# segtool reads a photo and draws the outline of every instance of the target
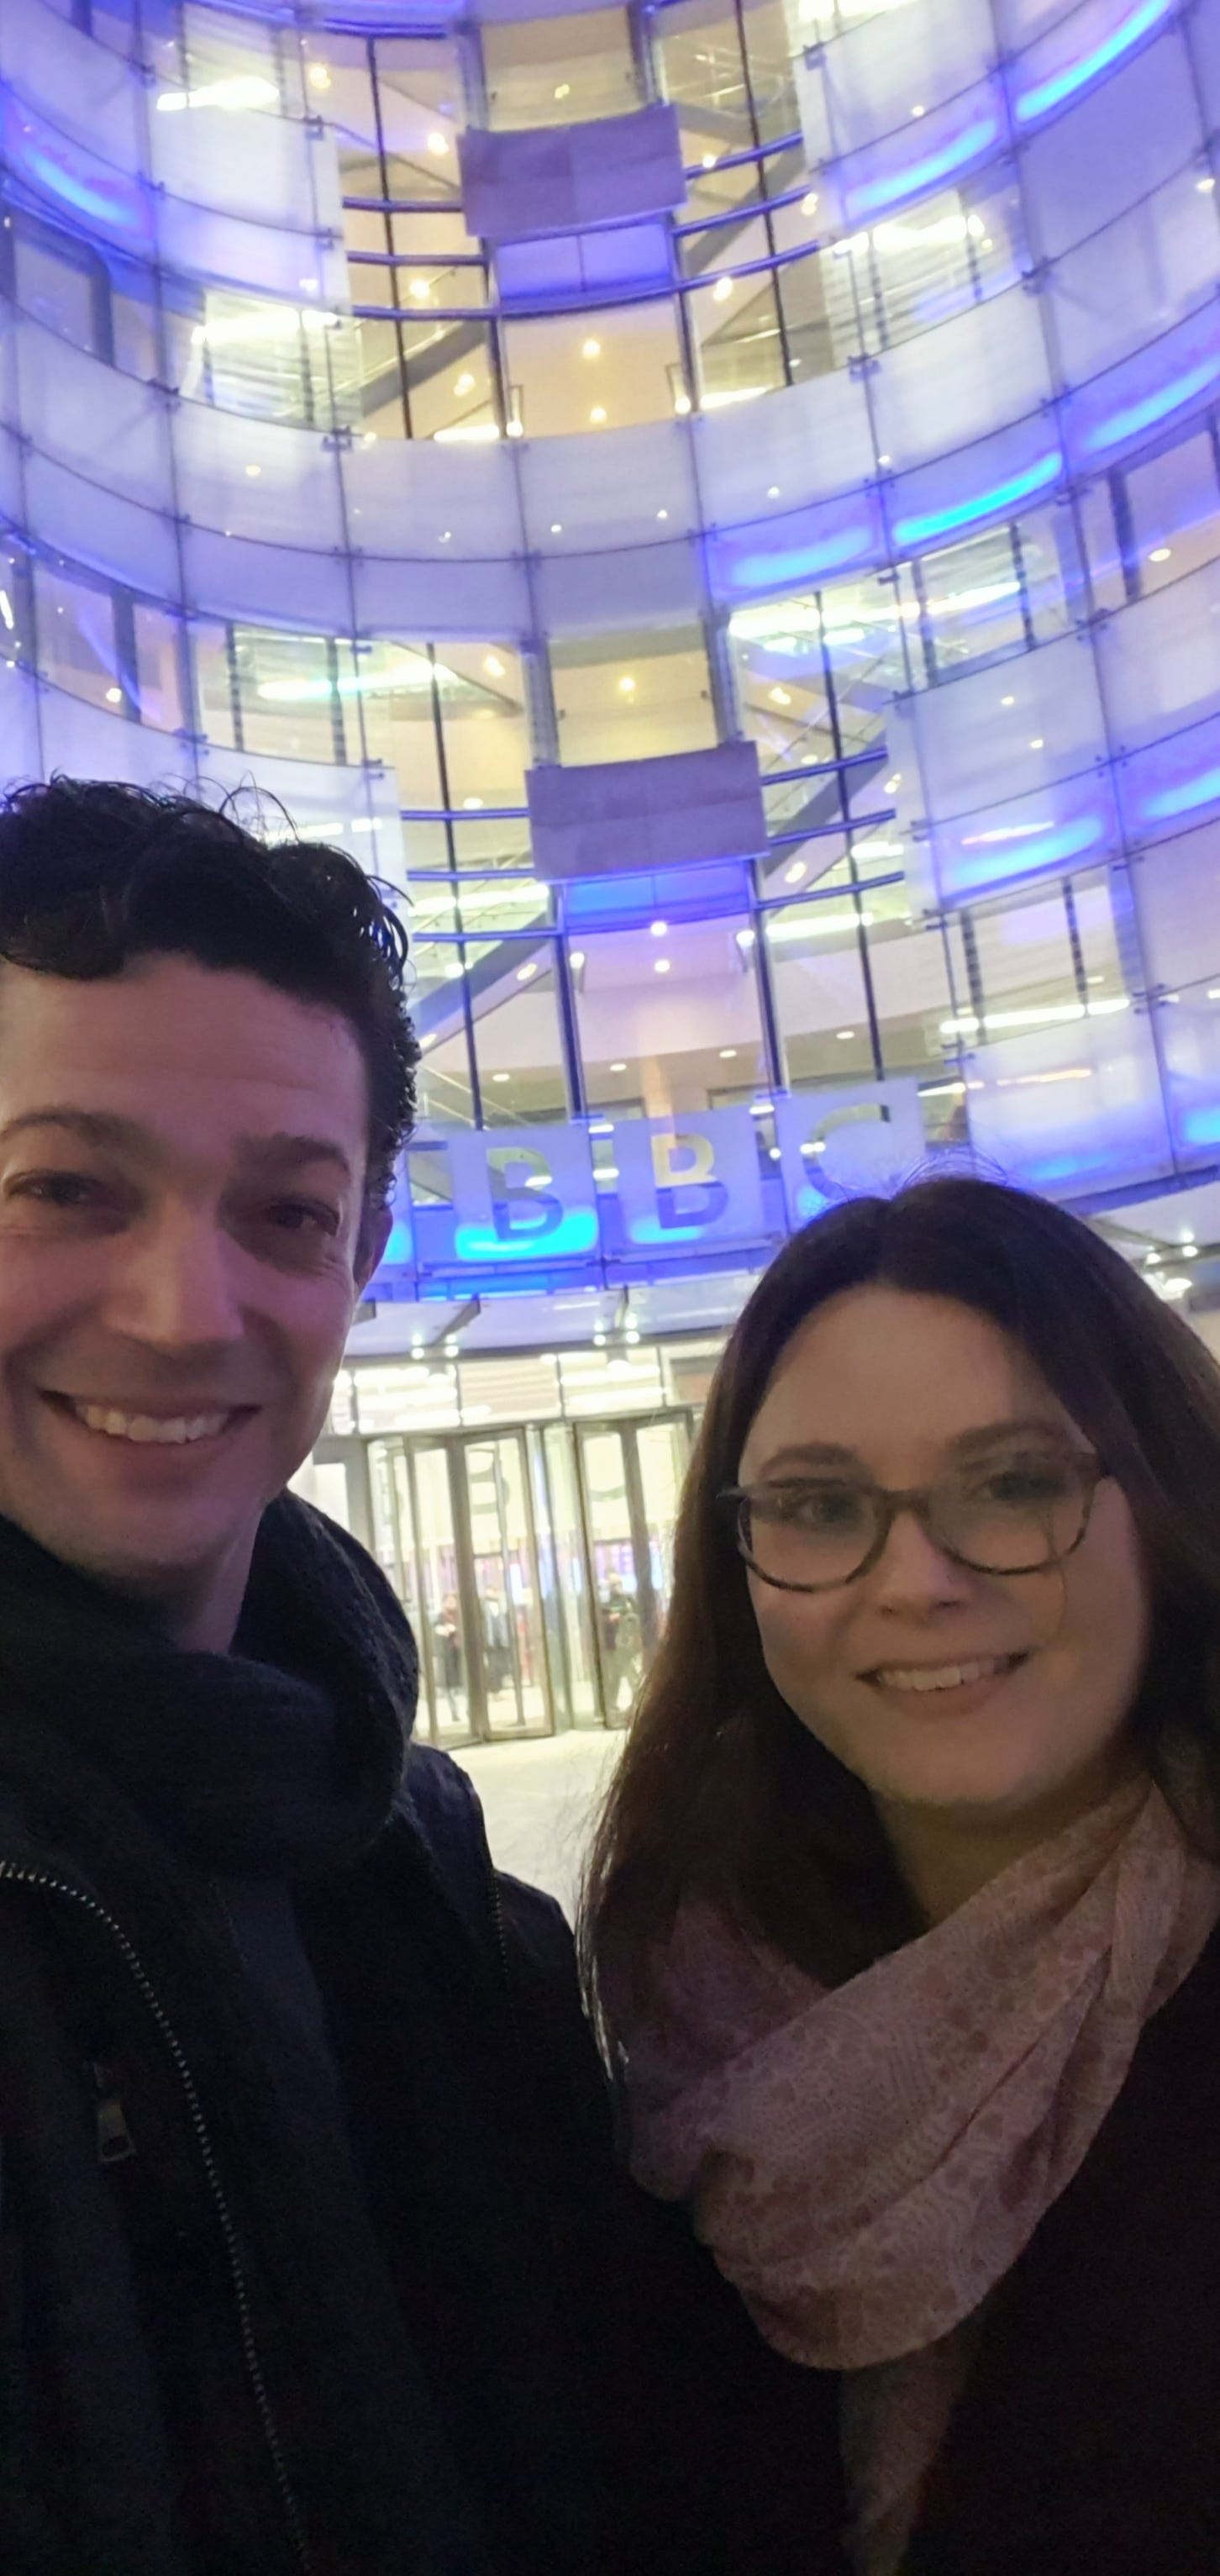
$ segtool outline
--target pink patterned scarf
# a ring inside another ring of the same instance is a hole
[[[858,2527],[876,2526],[856,2564],[873,2570],[897,2564],[917,2497],[968,2361],[972,2319],[1076,2172],[1122,2085],[1144,2024],[1183,1982],[1220,1917],[1220,1870],[1194,1854],[1159,1789],[1130,1780],[1099,1808],[1016,1862],[949,1918],[837,1989],[827,1990],[761,1945],[748,1946],[704,1903],[688,1902],[660,1961],[647,2020],[625,2030],[636,2179],[662,2199],[690,2198],[696,2227],[771,2344],[802,2364],[862,2375],[845,2383],[845,2456]]]

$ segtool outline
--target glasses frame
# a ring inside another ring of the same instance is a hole
[[[817,1594],[845,1587],[871,1571],[883,1554],[896,1519],[904,1512],[911,1512],[935,1547],[954,1563],[1001,1580],[1028,1575],[1062,1565],[1080,1548],[1088,1530],[1099,1484],[1111,1473],[1094,1453],[1073,1450],[1072,1457],[1083,1478],[1083,1510],[1080,1530],[1070,1547],[1030,1565],[1001,1569],[982,1565],[947,1543],[937,1530],[932,1512],[937,1486],[891,1490],[868,1482],[862,1487],[881,1508],[876,1536],[861,1563],[848,1575],[817,1583],[796,1583],[767,1573],[750,1552],[743,1525],[743,1514],[763,1495],[784,1487],[726,1487],[716,1495],[719,1506],[732,1506],[735,1548],[751,1571],[772,1588],[800,1594]]]

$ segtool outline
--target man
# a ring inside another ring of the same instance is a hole
[[[411,1121],[414,1044],[403,1001],[405,938],[373,886],[340,852],[263,844],[230,819],[185,800],[63,780],[17,792],[0,812],[0,2568],[5,2576],[618,2576],[782,2565],[715,2482],[749,2436],[753,2363],[703,2258],[619,2181],[565,1928],[550,1902],[495,1876],[466,1777],[438,1754],[406,1750],[417,1683],[411,1632],[377,1569],[352,1541],[283,1490],[320,1431],[354,1309],[384,1250],[393,1162]]]

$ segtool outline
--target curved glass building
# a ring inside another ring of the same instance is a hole
[[[312,1474],[321,1500],[348,1510],[415,1606],[437,1735],[600,1721],[624,1704],[663,1607],[674,1490],[719,1333],[781,1234],[830,1198],[952,1143],[1103,1220],[1185,1294],[1220,1223],[1220,0],[662,0],[541,12],[538,0],[349,0],[224,11],[195,0],[0,0],[0,777],[91,773],[235,792],[345,845],[395,887],[413,932],[422,1106],[389,1250]]]

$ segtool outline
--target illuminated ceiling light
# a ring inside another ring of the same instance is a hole
[[[729,275],[722,275],[716,281],[712,291],[713,299],[719,303],[726,302],[732,293],[734,280]]]
[[[1010,695],[1002,698],[1001,703],[1002,708],[1012,708],[1015,704],[1015,697]]]
[[[562,523],[556,522],[550,524],[550,533],[554,535],[562,534]]]
[[[245,470],[246,476],[252,479],[258,478],[261,474],[261,468],[257,463],[246,464]]]
[[[438,542],[445,545],[451,541],[452,531],[447,529],[447,530],[440,532]]]
[[[116,686],[107,687],[105,694],[106,702],[112,705],[122,704],[122,690]]]
[[[584,951],[576,950],[570,953],[569,962],[570,968],[577,973],[584,967],[586,960]]]
[[[736,944],[741,948],[750,948],[755,942],[755,933],[753,928],[748,927],[738,930],[735,936]]]
[[[430,281],[417,277],[411,281],[410,290],[413,297],[422,302],[431,301],[432,289]]]
[[[667,936],[669,924],[663,919],[656,919],[650,924],[651,936],[659,939]]]
[[[654,972],[658,974],[667,974],[670,970],[672,961],[668,958],[662,957],[654,961]]]
[[[926,112],[924,105],[918,103],[912,106],[911,113],[912,117],[916,119],[922,118]]]
[[[1031,751],[1040,751],[1044,746],[1044,737],[1031,738],[1030,747]]]
[[[709,170],[715,167],[717,156],[713,151],[705,151],[702,157],[701,165],[704,170]]]
[[[1171,559],[1171,549],[1167,545],[1151,550],[1148,559],[1150,563],[1161,563]]]
[[[503,1084],[508,1082],[510,1078],[509,1074],[504,1071],[493,1072],[492,1081],[498,1084]]]
[[[309,64],[306,78],[311,88],[321,92],[329,90],[332,85],[332,77],[328,64],[317,59]]]
[[[482,797],[475,795],[469,795],[463,798],[463,810],[483,810],[484,802]]]
[[[582,354],[585,359],[592,360],[600,356],[601,352],[601,343],[596,337],[590,336],[583,341],[582,348]]]
[[[507,423],[506,433],[509,438],[520,438],[524,435],[523,425],[519,419],[513,419]]]
[[[7,592],[0,588],[0,615],[6,628],[12,632],[15,625],[15,618]]]
[[[781,496],[781,487],[775,486],[768,487],[767,497],[770,499],[775,499]]]
[[[738,1052],[737,1047],[722,1047],[719,1051],[720,1059],[724,1061],[734,1060]]]
[[[468,371],[464,371],[455,381],[453,389],[455,397],[463,396],[474,390],[476,381],[474,375]]]
[[[597,405],[591,409],[590,420],[593,425],[604,425],[607,418],[605,407]]]
[[[901,773],[896,773],[884,783],[883,793],[888,794],[893,794],[901,783]]]
[[[523,983],[533,978],[538,970],[535,962],[528,961],[517,970],[516,981]]]
[[[445,157],[449,150],[448,138],[438,131],[433,131],[428,134],[427,141],[427,148],[436,157]]]
[[[571,95],[571,84],[565,81],[557,85],[554,90],[554,97],[556,101],[563,101]]]
[[[686,416],[691,412],[692,406],[690,395],[680,392],[674,399],[674,411],[677,416]]]
[[[800,202],[800,211],[804,214],[810,216],[817,210],[819,200],[816,192],[808,192]]]
[[[890,456],[888,454],[879,456],[878,463],[880,467],[890,467],[892,460]]]
[[[626,1060],[616,1060],[610,1064],[609,1069],[612,1073],[618,1074],[625,1073],[627,1069],[627,1065]]]
[[[657,511],[656,516],[659,522],[667,521],[669,515],[667,509],[662,508]]]
[[[796,884],[800,882],[806,873],[806,864],[803,860],[797,859],[790,864],[785,871],[785,881],[790,884]]]
[[[782,708],[788,708],[792,702],[790,693],[777,684],[769,692],[771,702]]]
[[[490,652],[484,658],[483,667],[488,674],[495,678],[501,678],[505,676],[506,666],[499,656]]]
[[[1196,184],[1199,193],[1209,193],[1214,192],[1216,184],[1214,176],[1206,175],[1198,180]]]
[[[849,1041],[855,1038],[856,1032],[851,1029],[841,1029],[835,1033],[839,1041]]]
[[[635,679],[631,674],[621,676],[617,684],[620,693],[627,695],[634,694],[637,684]]]
[[[304,277],[299,280],[299,288],[307,294],[316,295],[319,291],[318,279],[311,277]]]

